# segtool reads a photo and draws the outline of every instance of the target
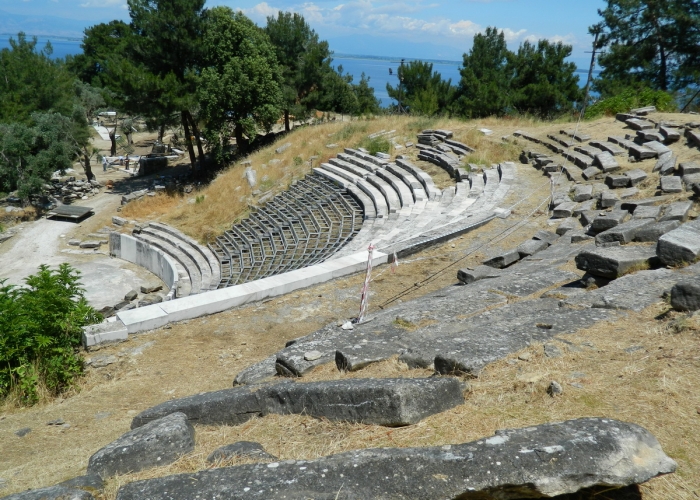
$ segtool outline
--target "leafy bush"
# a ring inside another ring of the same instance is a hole
[[[588,107],[585,114],[585,119],[594,119],[603,115],[609,116],[613,116],[619,113],[629,112],[631,109],[648,106],[654,106],[660,111],[672,112],[676,110],[677,106],[672,95],[667,92],[644,87],[642,88],[628,88],[623,90],[614,96],[603,99]]]
[[[25,286],[4,285],[6,280],[0,280],[0,397],[5,398],[11,393],[15,394],[21,404],[33,404],[38,402],[42,388],[51,395],[57,395],[72,385],[74,381],[83,371],[83,362],[78,353],[82,335],[82,327],[100,321],[101,317],[86,301],[79,279],[80,273],[64,262],[57,270],[51,270],[45,265],[40,266],[38,273],[27,277]]]
[[[389,140],[382,136],[379,137],[367,138],[363,140],[360,146],[368,150],[370,155],[374,155],[379,152],[389,153],[391,146]]]

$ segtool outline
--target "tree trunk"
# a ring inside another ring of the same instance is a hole
[[[95,176],[92,171],[91,167],[90,158],[87,152],[83,152],[84,161],[84,165],[83,165],[86,177],[87,177],[88,181],[94,180]]]
[[[163,138],[165,133],[165,123],[162,123],[159,129],[158,142],[161,143],[163,142]]]
[[[247,144],[243,136],[243,132],[242,128],[240,124],[236,123],[234,132],[236,140],[237,147],[237,151],[240,156],[245,155],[247,151]]]
[[[290,130],[290,124],[289,117],[290,117],[288,108],[287,110],[286,108],[284,112],[285,127],[285,131],[289,132]]]
[[[199,157],[199,161],[200,167],[204,167],[205,158],[204,155],[203,148],[199,131],[196,122],[190,112],[186,111],[189,120],[192,127],[193,135],[195,136]]]
[[[660,84],[661,90],[667,91],[668,87],[667,76],[667,60],[666,53],[664,47],[660,45],[659,49],[660,51],[660,79],[661,77]]]
[[[193,171],[195,169],[196,161],[196,157],[194,151],[193,144],[192,144],[190,131],[187,118],[186,111],[181,111],[181,119],[185,135],[185,139],[189,154],[191,162],[191,167]]]
[[[116,125],[115,127],[109,134],[109,135],[111,142],[110,156],[115,157],[117,152],[116,137]]]

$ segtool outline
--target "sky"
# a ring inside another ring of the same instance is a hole
[[[449,60],[461,60],[462,54],[469,51],[474,35],[493,25],[503,31],[510,48],[514,50],[525,40],[535,41],[542,38],[566,43],[573,46],[572,60],[581,68],[589,65],[592,39],[587,28],[600,20],[597,10],[605,6],[606,0],[427,0],[405,1],[365,0],[267,0],[207,0],[206,7],[225,5],[243,12],[260,25],[264,25],[266,16],[275,15],[280,10],[300,13],[323,40],[327,40],[335,54],[345,54]],[[126,0],[0,0],[0,34],[15,34],[21,30],[31,35],[46,36],[81,37],[85,27],[115,19],[129,20]]]

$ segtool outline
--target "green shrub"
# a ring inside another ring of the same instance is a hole
[[[672,95],[664,91],[647,88],[628,88],[619,92],[617,95],[603,99],[588,107],[585,114],[585,119],[594,119],[604,115],[609,116],[613,116],[619,113],[629,112],[631,109],[648,106],[655,106],[659,111],[672,112],[677,110],[676,103]]]
[[[75,379],[83,373],[83,362],[78,353],[81,342],[83,326],[99,322],[102,318],[86,301],[79,279],[79,272],[64,262],[57,270],[51,270],[45,265],[40,266],[38,273],[27,277],[25,286],[4,285],[6,280],[0,280],[0,398],[5,398],[11,393],[16,395],[20,403],[29,405],[37,402],[43,389],[50,395],[58,395],[73,384]]]
[[[378,137],[366,138],[361,142],[360,147],[362,147],[369,151],[369,154],[374,155],[378,152],[390,153],[391,144],[388,139],[382,136]]]
[[[345,140],[349,139],[355,135],[359,133],[365,133],[368,129],[368,124],[351,123],[345,126],[339,131],[335,135],[335,139],[340,140]]]

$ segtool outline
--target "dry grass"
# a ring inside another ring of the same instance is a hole
[[[470,156],[469,162],[487,165],[516,158],[520,150],[515,145],[501,143],[497,134],[488,137],[479,132],[479,128],[499,128],[505,134],[517,128],[534,124],[532,120],[503,121],[492,119],[467,122],[451,119],[430,119],[402,116],[390,116],[349,122],[332,122],[316,126],[301,127],[282,137],[272,146],[254,153],[247,158],[256,172],[258,184],[254,193],[244,176],[245,167],[241,163],[231,166],[219,174],[213,182],[188,195],[163,195],[144,199],[126,206],[122,211],[126,218],[143,221],[157,219],[177,227],[201,242],[209,242],[247,214],[261,197],[283,191],[294,181],[310,173],[309,159],[314,156],[313,167],[325,162],[347,147],[357,148],[371,133],[395,130],[390,136],[400,143],[415,141],[416,133],[427,128],[443,128],[453,130],[456,139],[477,149],[477,153]],[[438,184],[453,184],[445,172],[434,166],[426,166],[438,180]],[[417,159],[416,149],[404,149],[399,152]],[[274,150],[286,143],[292,143],[291,147],[279,155]],[[202,197],[201,203],[194,203],[197,197]],[[337,147],[327,148],[334,143]]]

